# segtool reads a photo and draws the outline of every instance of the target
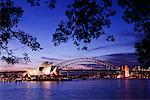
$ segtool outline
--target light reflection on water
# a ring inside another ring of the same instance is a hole
[[[145,100],[150,100],[150,80],[88,80],[82,81],[84,80],[80,80],[76,81],[68,81],[57,83],[59,82],[51,82],[47,81],[43,82],[31,82],[11,83],[0,83],[0,100],[98,100],[103,99],[101,100],[108,99],[122,99],[126,100],[133,99],[138,100],[136,99]]]

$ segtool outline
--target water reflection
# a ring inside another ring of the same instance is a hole
[[[42,87],[46,89],[50,89],[55,86],[59,84],[58,82],[54,81],[43,81],[45,82],[40,82]]]
[[[131,99],[130,90],[129,91],[130,87],[129,80],[127,78],[125,81],[124,79],[125,82],[125,86],[124,84],[125,91],[124,96],[125,94],[125,100],[128,100],[130,97]]]
[[[75,81],[61,82],[61,83],[45,81],[45,82],[31,82],[11,83],[0,83],[0,100],[71,100],[69,99],[78,100],[86,100],[113,99],[123,100],[136,99],[149,100],[150,98],[150,80],[88,80],[84,81],[80,80],[81,81]]]
[[[51,95],[52,91],[51,91],[54,86],[57,85],[57,82],[50,81],[38,82],[34,82],[36,81],[32,82],[28,82],[27,85],[26,90],[27,88],[26,93],[25,97],[27,97],[24,99],[28,100],[32,100],[36,99],[43,100],[53,100],[52,96]]]
[[[124,92],[125,98],[127,100],[130,98],[135,99],[135,98],[142,99],[146,99],[150,98],[150,96],[149,89],[150,89],[148,84],[150,83],[149,80],[127,80],[129,79],[125,80],[125,85],[124,83],[125,88],[124,86],[125,91],[124,89],[125,94]]]

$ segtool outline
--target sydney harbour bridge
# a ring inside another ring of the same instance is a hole
[[[54,66],[57,66],[61,68],[62,69],[71,70],[75,69],[73,70],[82,69],[86,69],[84,70],[88,69],[86,70],[91,69],[97,69],[106,70],[110,70],[115,69],[113,70],[117,69],[117,71],[120,67],[108,62],[93,58],[77,58],[75,59],[67,60],[59,63]]]
[[[138,77],[143,77],[145,78],[150,77],[150,70],[146,70],[139,67],[141,66],[138,66],[130,68],[129,69],[128,65],[123,65],[121,66],[115,65],[109,62],[101,60],[94,58],[78,58],[74,59],[63,61],[55,65],[56,66],[57,66],[64,71],[81,71],[81,70],[85,71],[89,73],[89,72],[93,72],[90,74],[99,75],[105,75],[103,76],[110,75],[111,77],[115,77],[115,78],[119,76],[120,75],[124,75],[124,77],[134,76],[133,77],[135,78],[136,77],[140,78]]]

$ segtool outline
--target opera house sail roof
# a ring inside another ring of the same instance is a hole
[[[36,69],[28,69],[26,73],[28,75],[32,75],[30,76],[34,75],[32,76],[37,75],[58,75],[57,69],[59,69],[51,63],[47,62],[45,62],[43,63]]]

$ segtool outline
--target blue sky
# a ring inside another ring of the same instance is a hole
[[[19,29],[32,34],[32,36],[35,36],[40,43],[43,49],[43,50],[35,52],[30,50],[29,48],[22,45],[17,41],[16,40],[12,40],[10,44],[10,47],[16,51],[14,52],[17,56],[21,56],[22,53],[27,52],[29,55],[31,59],[32,63],[37,63],[43,61],[42,57],[54,58],[59,59],[69,59],[79,57],[91,57],[108,55],[122,53],[134,53],[135,51],[134,47],[134,43],[139,40],[142,35],[139,33],[135,33],[133,30],[133,25],[131,25],[127,24],[121,17],[122,15],[122,11],[119,6],[118,8],[115,4],[113,8],[117,10],[117,14],[113,17],[111,18],[112,20],[111,28],[107,29],[105,29],[107,33],[113,34],[115,38],[115,42],[109,42],[105,40],[106,36],[105,35],[100,37],[96,40],[94,40],[88,45],[88,49],[87,51],[77,50],[77,48],[70,40],[69,42],[65,44],[63,43],[57,47],[53,45],[52,40],[52,34],[54,33],[57,26],[59,22],[63,19],[65,19],[65,8],[67,4],[72,1],[66,0],[65,1],[67,2],[63,2],[63,0],[56,0],[58,1],[55,9],[51,10],[44,4],[39,7],[32,7],[28,4],[22,1],[23,2],[17,2],[15,3],[23,5],[24,13],[23,17],[22,17],[17,29]]]

